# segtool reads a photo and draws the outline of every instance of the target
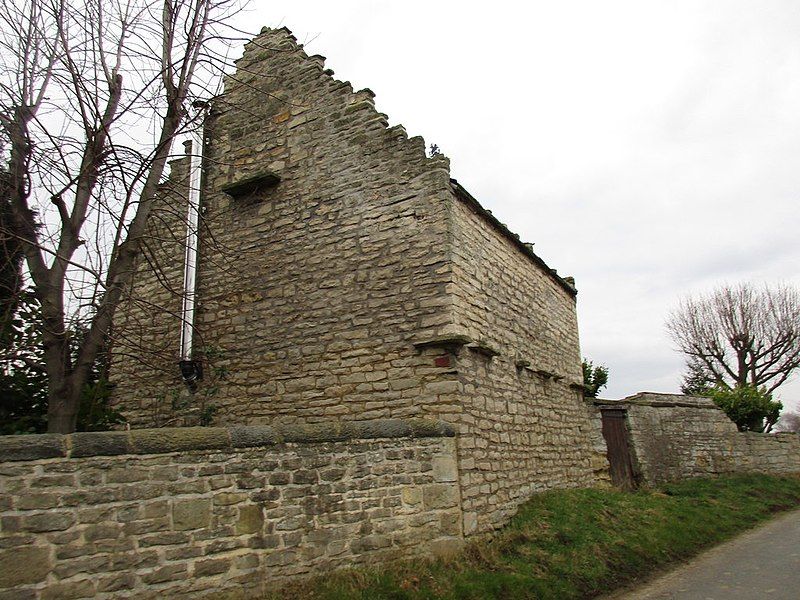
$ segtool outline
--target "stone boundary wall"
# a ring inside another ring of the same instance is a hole
[[[733,422],[708,398],[668,394],[641,393],[618,401],[599,400],[594,404],[619,406],[627,409],[631,450],[635,472],[642,482],[652,485],[686,478],[738,472],[759,472],[777,475],[800,473],[800,435],[789,433],[767,434],[739,431]]]
[[[306,426],[166,429],[60,435],[8,436],[0,438],[0,599],[138,598],[254,598],[288,578],[373,562],[451,553],[460,548],[463,536],[453,428],[442,422],[419,420],[383,420],[354,423]]]

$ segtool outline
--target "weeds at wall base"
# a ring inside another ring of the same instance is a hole
[[[592,598],[647,577],[650,573],[690,557],[763,521],[779,512],[800,507],[800,477],[774,477],[754,474],[690,480],[632,493],[606,489],[561,490],[540,494],[523,505],[510,524],[492,536],[471,543],[459,558],[446,562],[397,564],[388,568],[342,572],[288,587],[266,599],[421,599],[425,598],[464,599],[502,598],[549,599]]]

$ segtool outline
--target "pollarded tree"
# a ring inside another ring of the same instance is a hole
[[[740,388],[748,386],[754,389],[763,389],[765,394],[770,394],[787,380],[800,365],[800,294],[797,289],[786,285],[757,287],[749,283],[733,286],[722,286],[706,296],[684,300],[668,318],[666,327],[677,348],[686,355],[689,375],[684,382],[695,388]]]
[[[79,0],[0,0],[0,148],[5,148],[8,161],[8,194],[17,231],[41,314],[42,355],[48,382],[48,430],[67,433],[75,429],[80,396],[109,332],[114,313],[133,274],[136,258],[141,254],[155,196],[176,138],[195,126],[200,116],[192,110],[193,101],[214,94],[207,86],[222,69],[221,57],[213,51],[226,39],[219,30],[232,14],[231,0]],[[92,316],[75,352],[68,323],[75,313]]]

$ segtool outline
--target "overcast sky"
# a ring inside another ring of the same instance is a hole
[[[287,0],[253,5],[241,23],[252,31],[263,25],[289,27],[310,54],[323,54],[337,78],[376,92],[376,107],[410,132],[438,145],[451,161],[452,175],[526,241],[534,242],[536,252],[561,274],[576,276],[582,354],[609,367],[612,379],[604,397],[615,398],[641,391],[678,392],[683,361],[664,332],[664,319],[681,297],[706,291],[719,284],[744,281],[800,284],[800,65],[800,2],[771,0],[487,2],[412,1],[392,2]],[[800,405],[800,382],[797,378],[778,393],[787,405]]]

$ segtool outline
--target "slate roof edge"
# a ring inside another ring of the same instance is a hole
[[[537,265],[568,293],[573,297],[577,296],[577,289],[562,278],[551,268],[515,234],[489,211],[483,207],[477,199],[473,196],[455,179],[451,177],[450,181],[455,193],[456,197],[472,208],[487,222],[491,225],[502,235],[516,246],[520,251]]]

